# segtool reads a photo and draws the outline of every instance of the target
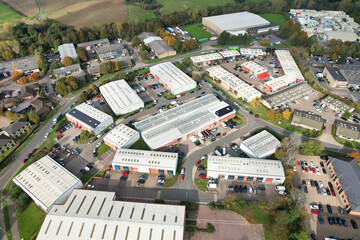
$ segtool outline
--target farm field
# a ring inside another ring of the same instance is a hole
[[[48,15],[47,17],[58,21],[64,24],[72,26],[78,29],[82,27],[88,26],[97,23],[127,22],[126,6],[123,0],[98,0],[96,1],[87,1],[78,3],[65,8]]]
[[[209,38],[213,36],[212,34],[203,29],[201,23],[190,25],[181,27],[186,31],[188,31],[190,35],[196,38],[197,40],[205,38]]]
[[[6,5],[0,2],[0,23],[2,23],[14,20],[20,17],[20,15]]]
[[[44,14],[51,12],[55,10],[58,10],[65,7],[68,7],[75,4],[86,1],[87,0],[63,0],[59,1],[49,0],[39,0],[44,12]]]
[[[155,18],[155,16],[151,10],[147,10],[137,6],[133,5],[127,5],[128,18],[128,22],[132,22],[136,23],[145,21],[146,19],[150,19]]]
[[[190,0],[185,1],[173,0],[159,0],[157,1],[163,5],[163,7],[161,10],[161,14],[167,14],[172,12],[185,10],[185,9],[189,8],[193,9],[196,8],[200,8],[211,6],[215,6],[224,5],[228,3],[232,3],[235,1],[233,0],[224,0],[220,1],[216,0],[196,0],[198,1]]]
[[[286,22],[286,18],[281,14],[260,14],[260,16],[269,21],[276,24],[281,26],[282,25]]]
[[[26,16],[32,16],[38,14],[38,7],[35,1],[36,0],[2,0],[2,2],[6,3],[8,6],[12,8],[16,11]],[[4,12],[2,8],[1,7],[0,14],[1,16]]]

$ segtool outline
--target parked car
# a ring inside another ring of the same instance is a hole
[[[318,215],[318,219],[321,225],[322,224],[324,223],[324,218],[320,215]]]
[[[129,172],[128,171],[124,171],[123,173],[122,171],[122,175],[127,176],[129,175]]]
[[[89,188],[93,189],[94,187],[94,185],[89,184],[88,183],[87,188]]]
[[[199,173],[199,178],[205,179],[206,177],[207,176],[203,173],[201,173],[200,175]]]
[[[328,203],[326,206],[329,213],[332,214],[333,212],[331,207]]]
[[[236,193],[237,191],[238,193],[239,189],[238,185],[235,185],[234,190]]]
[[[332,225],[334,224],[333,218],[329,216],[328,219],[329,224]]]
[[[354,221],[356,220],[351,219],[350,221],[354,229],[358,229],[358,224]]]
[[[198,165],[197,170],[205,170],[205,167],[203,166],[199,166]]]
[[[120,179],[121,180],[125,181],[125,179],[126,181],[128,177],[126,176],[121,176]]]

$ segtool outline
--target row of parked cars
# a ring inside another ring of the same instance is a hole
[[[327,218],[330,225],[337,225],[341,226],[348,227],[348,225],[347,221],[343,218],[331,216],[328,216]],[[354,229],[358,229],[358,225],[355,220],[351,219],[350,221]],[[324,224],[325,221],[324,220],[323,216],[319,215],[318,214],[318,219],[320,224]]]
[[[246,193],[248,192],[253,194],[257,194],[257,190],[261,190],[262,191],[266,190],[265,186],[263,185],[257,186],[259,187],[253,186],[249,186],[243,185],[245,186],[239,185],[233,185],[235,186],[229,185],[227,188],[228,192],[235,192]]]

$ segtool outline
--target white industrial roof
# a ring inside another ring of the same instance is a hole
[[[241,54],[244,55],[248,55],[261,56],[265,55],[265,53],[262,49],[248,48],[241,48],[240,51]]]
[[[112,163],[122,165],[131,165],[132,167],[137,166],[148,166],[149,168],[168,169],[166,168],[176,169],[178,158],[178,154],[169,152],[151,151],[142,150],[128,149],[120,149],[117,150]]]
[[[267,177],[271,176],[284,178],[285,176],[284,170],[281,161],[276,160],[243,158],[233,157],[215,156],[209,155],[207,162],[207,172],[217,172],[225,174],[238,175],[243,175],[250,176],[252,175],[261,177],[262,176]]]
[[[81,180],[75,176],[66,169],[60,165],[47,155],[32,164],[25,169],[12,180],[25,191],[29,192],[32,198],[36,198],[38,202],[41,202],[48,209],[56,200],[60,198],[62,194],[71,188],[78,183],[81,183]]]
[[[137,131],[129,127],[124,124],[120,124],[113,129],[104,137],[104,141],[106,141],[116,146],[121,147],[125,144],[133,137],[138,134],[139,134]]]
[[[220,66],[213,66],[215,67],[208,68],[207,71],[208,72],[210,76],[214,76],[215,78],[219,79],[238,93],[239,96],[247,100],[247,101],[251,101],[256,98],[260,98],[261,96],[261,92],[260,92],[233,74],[222,67]]]
[[[344,31],[325,31],[326,37],[327,35],[328,40],[335,39],[340,39],[342,41],[348,41],[353,42],[357,40],[358,36],[354,32]]]
[[[252,13],[246,12],[237,12],[239,13],[234,13],[214,16],[202,18],[204,19],[211,22],[222,30],[224,31],[227,30],[236,30],[245,29],[263,26],[268,25],[271,23],[258,15]]]
[[[191,61],[194,63],[199,63],[207,61],[211,61],[223,59],[222,55],[221,55],[218,53],[210,53],[212,54],[207,54],[201,55],[190,57]]]
[[[189,90],[196,87],[196,82],[188,76],[182,71],[176,67],[173,63],[169,62],[164,62],[151,67],[150,66],[150,71],[158,76],[162,82],[163,82],[171,89],[175,92],[180,89],[182,89],[188,86]]]
[[[213,94],[208,94],[200,98],[195,99],[187,103],[141,121],[134,124],[136,128],[141,132],[142,136],[147,142],[152,149],[156,149],[182,137],[187,134],[201,129],[219,120],[220,118],[235,112],[227,103],[221,101]],[[223,109],[226,113],[225,115],[221,115],[217,112]]]
[[[150,36],[152,37],[145,38],[143,41],[146,45],[151,42],[157,40],[163,41],[162,40],[162,38],[157,36]]]
[[[118,115],[118,113],[122,111],[122,109],[133,106],[134,105],[140,105],[144,106],[144,102],[142,100],[137,94],[129,85],[125,80],[116,80],[118,81],[113,81],[99,87],[101,93],[110,107],[113,111],[114,113]]]
[[[71,240],[94,239],[129,240],[169,240],[182,240],[184,235],[185,213],[185,206],[158,204],[134,202],[115,201],[116,197],[114,192],[86,190],[75,189],[70,196],[64,205],[55,205],[47,215],[38,234],[37,240],[63,240],[67,239]]]
[[[225,58],[227,57],[240,56],[240,55],[239,51],[235,50],[227,50],[225,51],[221,51],[220,54]]]
[[[85,103],[82,103],[71,110],[66,114],[77,119],[87,125],[94,127],[94,128],[110,118],[112,118],[110,115],[103,112],[98,109],[91,106]],[[96,126],[92,125],[94,124],[94,120],[99,122]],[[82,115],[79,115],[79,111],[80,113]]]
[[[77,55],[74,44],[72,43],[66,43],[68,44],[63,44],[58,46],[58,50],[60,53],[60,55],[61,59],[62,59],[67,56],[68,56],[74,59],[74,61],[77,56]]]
[[[281,144],[279,140],[267,131],[265,130],[264,130],[259,133],[243,141],[242,141],[241,145],[243,145],[247,147],[253,154],[259,158],[260,158],[265,154],[270,151],[274,150],[274,151],[281,146]]]
[[[252,73],[256,75],[267,72],[268,70],[260,65],[252,61],[249,61],[244,63],[240,66],[243,66],[249,69]]]

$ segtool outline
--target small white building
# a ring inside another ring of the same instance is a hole
[[[240,52],[243,57],[256,57],[263,56],[265,55],[265,51],[261,50],[263,49],[247,48],[240,48]]]
[[[118,81],[113,81],[99,87],[101,93],[107,103],[113,111],[115,115],[123,115],[134,111],[144,107],[144,103],[141,98],[137,95],[136,91],[131,88],[128,83],[124,80],[116,80]]]
[[[221,55],[225,60],[232,59],[239,57],[240,55],[239,51],[235,50],[227,50],[219,52]]]
[[[75,47],[73,43],[66,43],[68,44],[63,44],[58,46],[58,50],[60,54],[60,58],[63,59],[66,57],[70,57],[74,60],[76,59],[77,55],[77,53]]]
[[[207,178],[218,178],[222,177],[228,180],[235,180],[247,182],[265,182],[277,184],[282,184],[285,179],[285,175],[283,167],[281,161],[275,160],[270,160],[242,158],[234,157],[214,156],[210,155],[212,156],[208,156],[207,165]]]
[[[188,91],[195,88],[196,86],[196,82],[188,76],[182,71],[176,67],[173,63],[169,62],[164,62],[151,67],[150,68],[150,73],[154,75],[157,80],[164,84],[165,87],[170,90],[171,93],[175,95],[179,94],[183,92]]]
[[[265,130],[264,130],[259,133],[243,141],[240,145],[240,149],[245,153],[251,158],[259,158],[259,159],[268,157],[275,153],[276,150],[281,146],[281,142],[275,137],[267,131]]]
[[[104,138],[104,143],[112,148],[112,149],[117,150],[121,148],[125,149],[129,148],[138,140],[139,140],[140,136],[139,132],[129,127],[124,124],[120,124],[117,126],[108,133]]]
[[[207,54],[190,57],[191,62],[196,66],[202,66],[209,65],[220,62],[223,58],[223,57],[221,54],[217,53],[209,53],[211,54]]]
[[[177,167],[178,159],[178,153],[167,152],[153,151],[146,150],[124,149],[117,150],[112,163],[113,169],[117,170],[126,171],[130,171],[148,173],[153,173],[169,175],[175,175]]]
[[[75,122],[76,126],[84,130],[86,130],[93,134],[97,135],[108,127],[113,123],[113,119],[110,115],[103,112],[85,103],[82,103],[69,111],[66,115],[67,119],[71,122]]]
[[[45,211],[48,212],[54,204],[64,204],[74,188],[81,188],[83,185],[80,179],[75,176],[47,155],[46,156],[33,163],[25,169],[13,179],[14,183],[24,190],[35,203],[37,205]]]
[[[185,228],[185,206],[137,202],[117,201],[115,192],[98,191],[81,189],[75,189],[66,202],[62,205],[55,205],[47,215],[37,236],[37,240],[82,240],[86,239],[107,240],[142,240],[146,239],[159,240],[183,240]]]

